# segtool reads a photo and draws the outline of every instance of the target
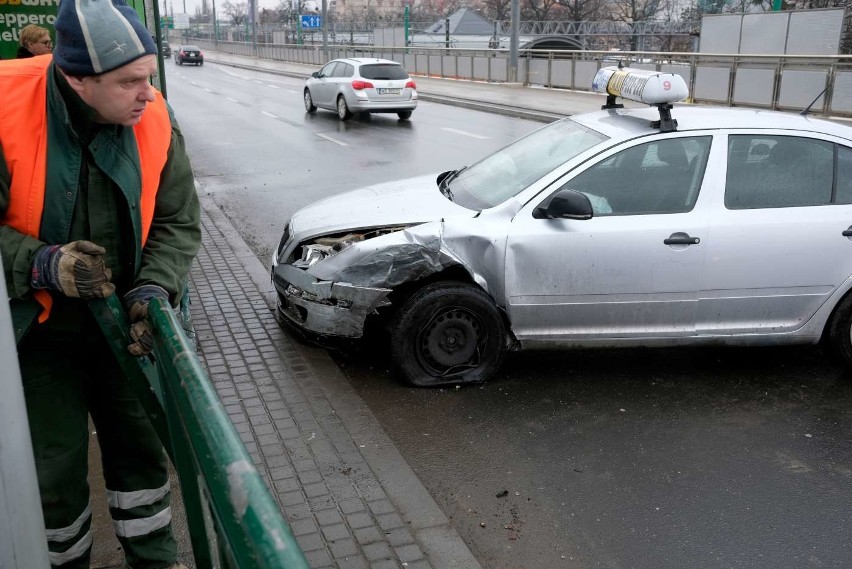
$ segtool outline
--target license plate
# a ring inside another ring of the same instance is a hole
[[[401,89],[399,88],[377,88],[377,93],[380,95],[397,95],[401,93]]]

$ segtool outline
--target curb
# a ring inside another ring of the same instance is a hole
[[[311,371],[310,375],[316,382],[348,432],[361,443],[359,447],[363,457],[386,493],[408,526],[432,566],[438,568],[483,569],[480,564],[414,472],[402,456],[380,424],[328,354],[323,350],[302,344],[298,339],[293,339],[294,344]],[[261,293],[270,311],[276,310],[276,299],[269,272],[248,246],[227,217],[219,208],[211,197],[199,191],[201,207],[233,251],[238,262]]]

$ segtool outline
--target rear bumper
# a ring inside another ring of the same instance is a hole
[[[413,98],[408,100],[394,101],[373,101],[356,98],[352,101],[346,100],[351,111],[362,112],[396,112],[409,110],[414,110],[417,105],[417,98]]]

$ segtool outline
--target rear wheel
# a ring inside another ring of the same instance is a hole
[[[469,284],[456,282],[440,282],[426,286],[409,298],[401,308],[393,322],[391,336],[391,355],[395,371],[404,379],[413,385],[424,386],[485,381],[499,369],[505,343],[506,332],[502,317],[490,297],[478,287]]]
[[[338,116],[340,120],[345,121],[352,117],[352,113],[349,108],[346,102],[344,96],[340,95],[337,100],[337,108]]]
[[[852,371],[852,294],[846,296],[836,308],[829,322],[827,332],[827,338],[828,342],[826,348],[832,358]]]
[[[400,120],[408,120],[411,116],[412,115],[412,111],[401,111],[397,113]]]
[[[311,95],[309,89],[306,88],[304,91],[304,105],[307,112],[310,113],[314,112],[318,109],[313,103]]]

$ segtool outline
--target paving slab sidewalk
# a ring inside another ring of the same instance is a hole
[[[267,268],[259,261],[202,187],[202,247],[191,271],[192,299],[191,311],[199,342],[199,356],[226,410],[313,568],[370,569],[481,568],[476,559],[352,387],[325,351],[299,343],[280,328],[274,317],[274,297]],[[92,487],[96,547],[92,567],[121,568],[121,552],[112,535],[106,506],[93,496],[103,489]],[[179,500],[174,502],[181,558],[190,562],[188,537]]]

